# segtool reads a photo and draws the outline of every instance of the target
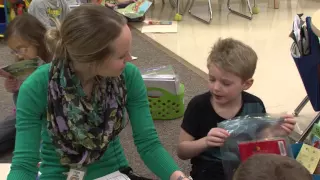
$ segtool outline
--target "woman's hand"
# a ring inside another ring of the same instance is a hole
[[[18,91],[19,89],[20,83],[17,79],[13,78],[6,78],[5,81],[4,86],[7,92],[14,93]]]
[[[223,146],[224,143],[227,137],[231,136],[230,135],[225,129],[219,128],[212,128],[209,132],[206,138],[206,142],[208,147],[219,147]]]
[[[188,180],[190,179],[186,177],[188,176],[184,176],[186,175],[182,172],[180,171],[176,171],[170,176],[170,180]],[[181,177],[185,177],[183,179],[179,178]]]
[[[291,134],[295,127],[296,122],[293,115],[288,115],[290,114],[286,115],[285,115],[280,118],[282,118],[285,120],[280,124],[281,128],[285,131],[287,135]]]

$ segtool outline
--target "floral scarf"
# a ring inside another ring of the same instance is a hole
[[[92,163],[103,155],[108,146],[109,142],[120,133],[127,123],[129,118],[125,107],[126,99],[126,89],[123,74],[118,77],[108,78],[96,77],[93,87],[90,101],[86,96],[79,81],[68,62],[60,60],[56,60],[52,62],[49,75],[48,100],[48,109],[47,113],[48,127],[48,131],[56,150],[60,156],[60,161],[62,165],[68,165],[71,167],[80,167]]]

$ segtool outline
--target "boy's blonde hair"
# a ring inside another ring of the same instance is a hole
[[[227,72],[234,74],[239,77],[243,80],[247,80],[253,77],[255,71],[258,58],[254,50],[249,46],[239,41],[232,38],[228,38],[224,39],[219,39],[214,45],[207,60],[207,65],[208,67],[213,64],[219,68]]]
[[[239,167],[234,175],[233,180],[312,180],[312,176],[307,169],[294,159],[284,156],[277,155],[273,154],[258,154],[249,158],[243,163]]]
[[[125,18],[109,8],[103,6],[90,4],[85,4],[72,10],[66,17],[64,21],[60,24],[56,18],[55,21],[57,28],[53,28],[48,31],[46,35],[46,40],[48,48],[53,52],[56,59],[64,59],[83,63],[102,62],[107,57],[113,54],[115,50],[112,43],[120,36],[122,29],[126,24]]]

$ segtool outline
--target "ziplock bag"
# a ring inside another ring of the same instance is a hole
[[[283,136],[287,135],[280,125],[283,121],[283,119],[278,118],[273,118],[268,115],[248,115],[244,116],[240,116],[233,119],[224,121],[218,124],[218,127],[226,130],[231,134],[226,140],[223,146],[220,148],[221,152],[221,157],[225,175],[226,180],[232,180],[234,173],[242,161],[244,161],[251,156],[258,153],[267,153],[278,154],[284,156],[288,156],[292,157],[290,145],[288,139]],[[262,167],[256,167],[259,168],[264,168]]]

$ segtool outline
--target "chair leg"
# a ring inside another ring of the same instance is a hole
[[[298,116],[301,111],[309,101],[309,100],[308,96],[306,96],[297,107],[294,111],[293,115],[296,117],[297,116]]]
[[[191,4],[188,12],[190,12],[188,13],[197,19],[206,23],[209,24],[211,23],[213,16],[211,1],[212,0],[207,0],[208,2],[208,8],[209,16],[210,14],[209,20],[202,19],[202,18],[192,13],[192,8],[194,4],[194,1],[196,0],[191,0]]]
[[[314,124],[319,123],[320,119],[320,113],[317,114],[317,115],[308,126],[304,132],[302,134],[297,142],[300,143],[304,142],[310,133],[312,129]]]
[[[250,0],[245,0],[247,1],[247,5],[249,10],[250,15],[249,16],[245,14],[239,12],[232,9],[230,5],[230,0],[227,1],[227,6],[230,12],[240,16],[246,18],[250,20],[252,20],[253,16],[252,8],[251,5]]]

